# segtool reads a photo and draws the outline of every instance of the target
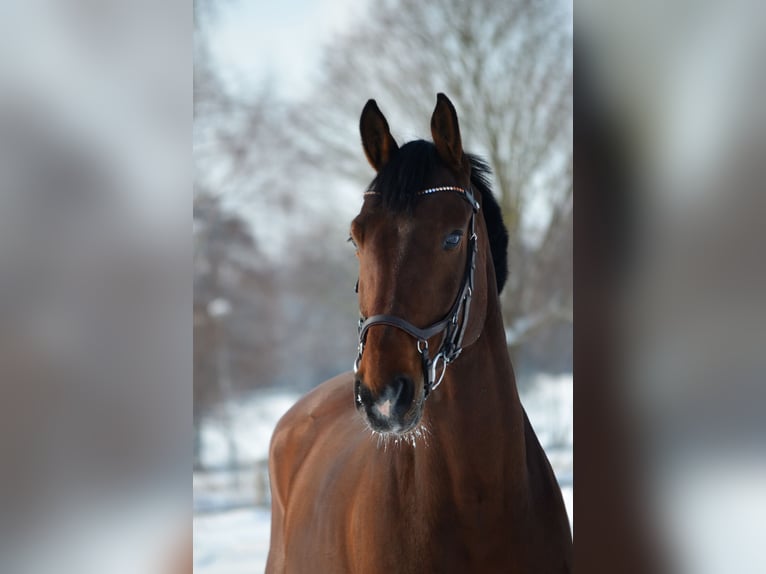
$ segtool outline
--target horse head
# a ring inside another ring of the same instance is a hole
[[[350,233],[359,261],[358,293],[361,316],[355,383],[355,404],[373,432],[403,434],[416,429],[423,415],[427,397],[443,379],[450,363],[479,338],[483,327],[489,297],[496,297],[506,277],[507,234],[487,181],[488,167],[480,160],[463,152],[456,110],[447,97],[440,93],[431,120],[432,142],[416,140],[399,147],[390,132],[388,124],[374,100],[368,101],[361,115],[360,128],[365,155],[377,174],[368,188],[361,211],[352,223]]]

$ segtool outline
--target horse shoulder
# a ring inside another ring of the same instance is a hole
[[[276,573],[283,572],[285,559],[284,536],[284,521],[292,484],[315,443],[322,421],[335,412],[348,407],[352,403],[353,373],[344,373],[324,382],[297,401],[279,420],[272,435],[269,451],[269,470],[272,506],[272,535],[266,573]]]
[[[272,493],[272,499],[276,499],[280,506],[278,510],[284,510],[291,483],[314,444],[321,425],[321,421],[326,420],[341,410],[347,409],[353,402],[352,387],[353,374],[345,373],[324,382],[297,401],[278,422],[271,439],[269,455],[269,465]]]

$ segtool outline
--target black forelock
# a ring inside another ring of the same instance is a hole
[[[434,144],[424,140],[415,140],[405,144],[394,154],[368,187],[368,191],[374,191],[379,194],[383,205],[394,212],[406,212],[411,213],[418,198],[417,193],[427,188],[431,180],[433,172],[443,165]],[[487,163],[478,156],[466,154],[471,166],[471,182],[473,189],[482,195],[482,211],[487,228],[499,294],[506,282],[508,271],[507,260],[508,234],[502,218],[501,208],[493,196],[490,183],[491,169]]]
[[[377,192],[380,196],[384,206],[395,212],[411,212],[417,199],[417,192],[427,188],[430,176],[441,164],[435,145],[424,140],[415,140],[405,144],[396,151],[370,184],[368,190]]]

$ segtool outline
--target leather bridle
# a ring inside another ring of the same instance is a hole
[[[466,264],[462,282],[456,298],[449,312],[439,321],[421,329],[404,319],[393,315],[381,314],[360,318],[358,325],[358,352],[353,368],[357,372],[363,355],[367,332],[372,327],[378,325],[387,325],[402,330],[417,340],[417,349],[421,357],[426,397],[441,384],[448,365],[459,357],[463,349],[462,344],[468,322],[474,286],[475,266],[478,247],[475,226],[475,217],[480,207],[471,190],[453,186],[443,186],[431,188],[418,192],[417,196],[425,196],[439,192],[454,192],[459,194],[471,205],[470,232]],[[443,333],[439,347],[432,358],[429,353],[428,339]],[[377,195],[377,192],[369,191],[365,195]]]

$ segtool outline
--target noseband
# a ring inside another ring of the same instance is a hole
[[[353,368],[357,372],[363,355],[367,333],[370,327],[377,325],[388,325],[402,330],[417,340],[416,346],[421,358],[424,379],[425,397],[438,387],[443,379],[448,365],[459,357],[463,349],[462,344],[468,321],[474,285],[475,263],[477,248],[477,238],[475,230],[475,216],[480,207],[471,190],[452,186],[442,186],[419,191],[416,195],[425,196],[439,192],[456,192],[470,204],[472,209],[470,224],[471,235],[469,239],[468,252],[464,274],[458,294],[450,310],[444,318],[422,329],[402,318],[392,315],[382,314],[360,318],[358,326],[358,352]],[[443,333],[440,344],[432,358],[429,353],[428,339]],[[378,192],[370,191],[365,194],[376,195]],[[438,378],[436,372],[441,368]]]

